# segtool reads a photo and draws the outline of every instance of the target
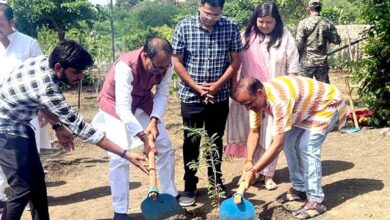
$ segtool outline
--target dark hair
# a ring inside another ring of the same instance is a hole
[[[156,56],[162,51],[166,52],[168,55],[172,55],[173,51],[173,49],[171,43],[167,40],[163,38],[157,37],[155,37],[150,39],[144,44],[143,50],[147,55],[150,59],[152,59]]]
[[[63,68],[65,69],[69,67],[74,68],[78,70],[85,70],[93,65],[93,60],[91,56],[87,50],[80,44],[73,40],[64,40],[59,43],[54,49],[51,54],[49,60],[49,68],[53,68],[56,63],[60,63]]]
[[[322,7],[321,6],[320,4],[315,4],[317,5],[312,5],[308,8],[311,8],[309,9],[315,12],[320,12]]]
[[[213,7],[219,7],[223,8],[225,1],[226,0],[202,0],[200,1],[201,5],[207,4],[206,3]]]
[[[244,33],[245,43],[243,47],[244,50],[248,49],[250,45],[250,36],[252,31],[255,31],[256,36],[261,35],[264,39],[265,35],[265,34],[261,32],[257,26],[257,18],[262,18],[263,17],[270,16],[275,19],[276,23],[274,30],[270,33],[270,40],[267,46],[267,49],[271,48],[274,44],[279,43],[274,47],[279,47],[281,42],[280,40],[282,37],[283,33],[284,25],[277,6],[275,3],[271,2],[267,2],[258,6],[253,14],[250,19],[248,25],[247,25]]]
[[[11,8],[8,4],[0,3],[0,11],[3,11],[5,16],[7,19],[9,21],[13,19],[14,19],[14,15],[12,7]]]
[[[250,95],[254,95],[256,94],[258,90],[263,88],[263,84],[257,79],[252,77],[246,77],[248,78],[243,78],[238,81],[236,89],[234,92],[234,97],[238,91],[242,89],[246,89],[249,93]]]

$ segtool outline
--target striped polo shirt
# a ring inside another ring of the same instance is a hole
[[[336,111],[339,113],[339,117],[338,128],[343,127],[346,121],[346,117],[347,109],[343,98],[340,92],[335,86],[304,77],[282,76],[273,79],[264,84],[264,88],[267,96],[267,106],[264,111],[273,116],[273,135],[281,134],[290,130],[294,126],[322,133],[324,133]],[[263,112],[258,112],[250,111],[249,116],[250,128],[260,128]]]

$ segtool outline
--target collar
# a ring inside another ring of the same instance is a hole
[[[15,29],[14,32],[13,32],[6,37],[10,40],[10,43],[12,43],[12,41],[16,38],[17,32]]]

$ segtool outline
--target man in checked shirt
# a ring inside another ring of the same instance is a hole
[[[77,84],[84,76],[84,71],[93,64],[92,56],[80,45],[74,41],[67,40],[59,43],[48,58],[44,56],[40,56],[26,60],[23,64],[13,70],[0,84],[0,165],[4,172],[11,190],[10,195],[2,215],[2,220],[20,219],[25,206],[31,200],[31,212],[33,219],[45,220],[49,218],[47,196],[44,174],[37,150],[33,131],[29,122],[36,116],[39,110],[43,110],[56,133],[59,143],[67,150],[74,149],[73,136],[65,127],[66,126],[75,134],[87,142],[95,144],[104,149],[127,159],[146,173],[149,173],[142,163],[145,158],[134,153],[128,152],[106,138],[103,132],[96,130],[82,119],[81,115],[71,108],[60,91],[60,82],[72,85]]]
[[[199,6],[199,11],[197,15],[186,18],[177,25],[173,39],[173,61],[175,70],[181,79],[179,90],[179,95],[181,102],[181,111],[184,125],[193,128],[205,128],[210,137],[215,134],[218,136],[215,142],[218,152],[218,157],[213,159],[216,164],[216,180],[214,180],[212,166],[208,167],[208,171],[209,181],[211,185],[218,184],[223,190],[222,194],[226,193],[222,180],[221,165],[222,161],[222,140],[229,109],[229,97],[231,89],[231,83],[230,79],[235,75],[239,68],[241,63],[240,55],[241,47],[241,42],[238,24],[222,15],[224,0],[201,0]],[[197,188],[198,178],[195,171],[191,169],[187,166],[190,161],[198,161],[199,154],[200,138],[195,139],[185,131],[184,134],[183,153],[185,172],[184,177],[185,185],[183,198],[190,198],[192,200],[180,201],[181,206],[187,206],[195,203],[195,192]]]

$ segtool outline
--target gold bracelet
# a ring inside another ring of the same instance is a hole
[[[252,164],[253,160],[245,160],[245,163],[250,162],[251,162]]]

